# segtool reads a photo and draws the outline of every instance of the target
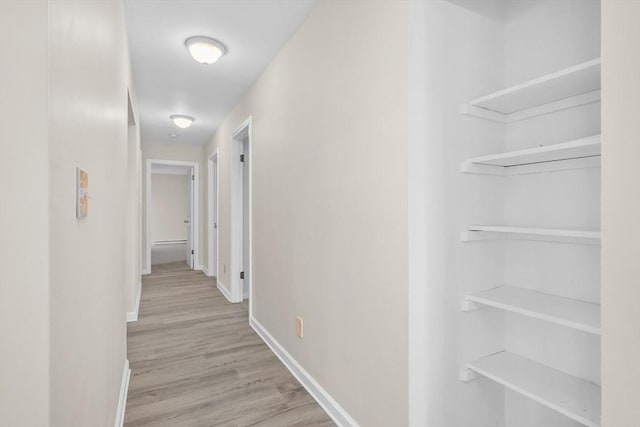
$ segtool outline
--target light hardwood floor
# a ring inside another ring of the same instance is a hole
[[[144,276],[139,321],[128,324],[128,356],[132,372],[126,409],[125,426],[271,426],[275,427],[296,426],[335,426],[325,413],[248,325],[247,310],[239,304],[230,304],[215,287],[215,280],[206,277],[202,272],[189,270],[184,263],[153,266],[153,275]]]

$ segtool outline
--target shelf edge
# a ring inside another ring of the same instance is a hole
[[[601,101],[601,89],[583,93],[548,103],[507,114],[498,112],[468,103],[460,105],[460,113],[464,115],[492,121],[504,124],[507,124],[536,117],[568,109]]]
[[[495,226],[469,225],[467,231],[462,231],[460,239],[464,242],[468,242],[486,240],[527,240],[577,244],[600,245],[601,239],[600,232],[584,231],[590,233],[594,235],[574,235],[568,234],[580,230],[559,229],[555,230],[530,228],[528,229],[519,227]],[[545,233],[548,231],[561,231],[568,232],[563,234],[551,233]],[[492,230],[480,229],[480,227],[486,228],[493,227],[500,228],[497,230]]]
[[[596,327],[575,321],[570,320],[551,315],[544,314],[539,312],[509,304],[494,301],[487,298],[482,298],[470,293],[469,295],[465,296],[465,300],[475,303],[528,317],[559,325],[596,335],[601,335],[601,327]]]
[[[586,69],[601,66],[601,58],[595,58],[555,72],[515,85],[506,88],[472,100],[468,103],[475,104],[483,102],[503,96],[514,93],[521,90],[533,87],[533,86],[559,78],[567,76]]]
[[[601,427],[600,424],[597,424],[585,418],[571,412],[545,399],[544,398],[526,390],[521,387],[511,383],[506,380],[483,369],[477,366],[474,366],[474,362],[470,362],[467,366],[468,369],[501,385],[523,395],[528,398],[537,402],[542,405],[554,410],[567,417],[575,421],[579,422],[588,427]],[[570,376],[568,373],[564,375]]]

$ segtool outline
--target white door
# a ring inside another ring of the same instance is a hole
[[[193,211],[194,189],[194,175],[192,167],[188,172],[187,179],[188,196],[187,199],[187,217],[185,221],[187,232],[186,258],[189,266],[193,269],[194,265],[193,231],[192,230]]]
[[[244,138],[242,149],[244,162],[242,164],[242,219],[243,223],[242,230],[242,265],[243,277],[242,281],[243,289],[243,299],[249,299],[250,273],[250,238],[250,214],[249,173],[250,167],[249,163],[251,160],[248,155],[249,154],[248,145],[248,139]]]

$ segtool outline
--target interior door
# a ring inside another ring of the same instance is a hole
[[[250,161],[248,147],[248,139],[245,138],[242,146],[244,162],[242,164],[242,212],[243,216],[242,239],[242,245],[243,249],[242,258],[242,270],[244,273],[244,278],[242,282],[243,290],[243,299],[249,299],[250,275],[251,271],[249,263],[250,263],[250,220],[249,179]]]
[[[185,220],[187,234],[186,257],[188,265],[193,269],[194,267],[194,258],[193,237],[192,222],[193,216],[194,184],[194,179],[193,170],[192,168],[188,170],[187,179],[187,189],[188,193],[187,202],[187,217]]]

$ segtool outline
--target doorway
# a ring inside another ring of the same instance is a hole
[[[216,150],[212,156],[208,160],[208,216],[209,226],[206,228],[209,230],[208,237],[208,252],[207,275],[212,276],[217,278],[218,274],[218,256],[219,252],[218,245],[218,211],[219,201],[218,196],[219,192],[218,159],[218,150]]]
[[[145,241],[145,274],[150,274],[153,265],[184,262],[192,269],[197,268],[198,264],[198,234],[199,226],[198,213],[199,197],[198,183],[199,176],[198,163],[155,159],[148,159],[146,164]]]
[[[252,157],[252,123],[250,116],[243,124],[239,126],[233,134],[232,147],[231,175],[232,177],[231,196],[231,291],[233,302],[241,302],[248,299],[249,312],[251,316],[252,266],[252,199],[251,195]]]

